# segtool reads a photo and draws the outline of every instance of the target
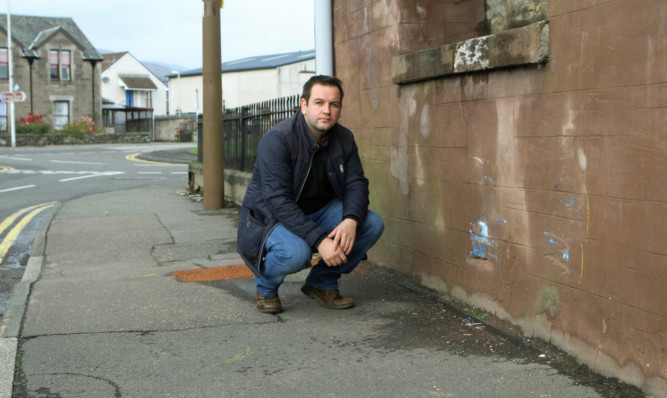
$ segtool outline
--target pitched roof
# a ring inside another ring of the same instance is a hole
[[[228,72],[234,72],[267,69],[271,69],[315,58],[315,50],[302,51],[287,53],[275,54],[249,57],[237,60],[229,61],[221,64],[221,69],[223,73]],[[193,76],[202,74],[203,68],[197,68],[181,72],[181,76]],[[175,77],[177,74],[171,74],[170,77]]]
[[[120,75],[118,76],[126,87],[127,90],[144,90],[142,91],[151,90],[157,90],[157,87],[148,76],[126,75]]]
[[[104,60],[102,63],[102,72],[106,71],[109,67],[119,60],[124,56],[130,53],[126,51],[124,52],[108,53],[102,54],[102,56]]]
[[[62,32],[73,40],[83,50],[83,59],[99,61],[103,60],[103,58],[75,23],[72,18],[52,17],[43,17],[20,15],[11,15],[12,38],[21,45],[23,56],[27,57],[36,58],[40,56],[34,50],[38,48],[51,37],[58,32]],[[0,29],[7,31],[7,14],[0,14]]]

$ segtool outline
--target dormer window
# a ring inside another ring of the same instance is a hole
[[[50,50],[49,53],[50,75],[51,81],[71,81],[71,52],[67,50]]]

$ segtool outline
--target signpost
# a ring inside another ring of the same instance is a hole
[[[10,93],[14,91],[13,76],[13,62],[12,39],[10,4],[10,0],[7,0],[7,43],[8,65],[8,85]],[[15,112],[14,101],[9,101],[9,121],[11,141],[11,146],[13,149],[16,145],[15,126]]]
[[[26,96],[25,92],[20,91],[18,92],[0,92],[0,101],[3,102],[24,102],[26,98]]]

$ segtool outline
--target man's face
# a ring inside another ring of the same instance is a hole
[[[330,129],[337,123],[341,113],[342,103],[339,89],[335,86],[325,86],[320,84],[316,84],[312,86],[310,98],[307,104],[305,99],[301,98],[301,110],[310,129],[313,134],[322,135]]]

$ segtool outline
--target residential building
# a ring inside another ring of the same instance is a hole
[[[103,53],[104,60],[102,64],[101,81],[101,89],[104,100],[103,109],[103,116],[105,131],[121,133],[125,132],[152,131],[153,117],[167,114],[167,101],[168,91],[166,85],[144,65],[128,52]]]
[[[227,108],[231,108],[256,102],[300,93],[303,85],[315,72],[315,50],[257,56],[226,62],[221,65],[222,78],[223,106]],[[169,113],[174,114],[179,112],[203,112],[203,86],[202,67],[174,74],[169,75],[170,98],[169,105]]]
[[[15,118],[20,119],[26,117],[30,113],[44,116],[44,120],[56,130],[83,117],[101,118],[100,65],[102,57],[71,18],[58,18],[17,15],[11,15],[12,54],[8,54],[7,41],[7,14],[0,14],[0,91],[9,91],[8,56],[12,57],[14,86],[28,95],[25,102],[15,102]],[[7,103],[0,103],[0,130],[7,131]]]
[[[102,88],[102,96],[106,99],[110,100],[119,105],[153,109],[155,115],[167,115],[167,86],[149,69],[128,52],[102,54],[104,58],[101,74]]]

